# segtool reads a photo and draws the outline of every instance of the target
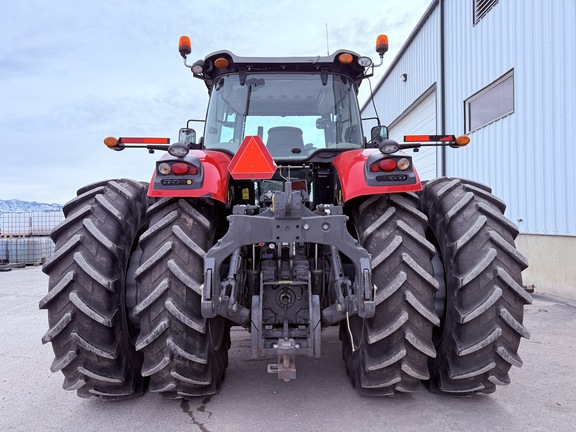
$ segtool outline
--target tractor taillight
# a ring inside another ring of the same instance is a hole
[[[417,174],[413,168],[412,159],[408,156],[384,156],[378,151],[373,151],[368,157],[364,166],[364,174],[367,186],[390,186],[413,185],[417,184]]]
[[[162,163],[158,165],[158,170],[160,174],[166,175],[170,174],[171,170],[171,168],[169,164],[167,163]]]
[[[384,159],[379,162],[378,166],[379,166],[381,170],[386,171],[388,172],[393,171],[397,168],[397,164],[395,160],[391,159]]]
[[[188,173],[189,171],[189,167],[186,163],[178,162],[179,163],[174,163],[172,166],[172,172],[177,175],[183,175]]]
[[[402,158],[398,160],[397,165],[398,169],[403,171],[409,168],[410,167],[410,163],[408,159],[406,158]]]

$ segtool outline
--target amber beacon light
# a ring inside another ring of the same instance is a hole
[[[191,42],[189,37],[187,36],[181,36],[179,40],[179,44],[178,48],[181,55],[184,58],[191,53]]]
[[[377,37],[376,44],[376,52],[381,56],[383,56],[388,50],[388,39],[387,35],[382,34]]]

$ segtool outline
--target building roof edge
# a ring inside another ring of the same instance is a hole
[[[371,93],[369,98],[366,101],[361,108],[362,113],[371,101],[374,94],[378,91],[392,71],[423,27],[425,23],[438,5],[440,0],[433,0],[430,4],[420,20],[392,61],[388,68]]]

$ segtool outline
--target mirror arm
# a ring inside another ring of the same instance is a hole
[[[121,151],[125,149],[132,149],[141,148],[149,150],[154,150],[167,151],[169,146],[170,145],[156,144],[150,144],[142,145],[136,144],[126,145],[122,143],[120,143],[115,147],[108,147],[111,149],[117,151]]]
[[[399,144],[399,148],[400,150],[407,149],[418,149],[422,147],[444,147],[449,146],[453,148],[457,148],[461,147],[457,145],[452,141],[448,141],[450,142],[446,142],[424,143],[407,143]]]

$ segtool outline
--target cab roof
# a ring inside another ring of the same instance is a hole
[[[366,68],[358,64],[359,54],[346,50],[339,50],[328,56],[298,57],[242,57],[226,50],[214,52],[206,56],[204,60],[197,61],[195,65],[202,64],[202,73],[197,73],[193,70],[194,76],[204,80],[209,90],[212,88],[213,83],[219,76],[238,73],[242,82],[242,75],[249,72],[268,73],[280,72],[289,73],[317,73],[324,74],[333,73],[345,75],[351,78],[358,87],[366,75]],[[341,61],[341,54],[348,54],[353,60],[345,63]]]

